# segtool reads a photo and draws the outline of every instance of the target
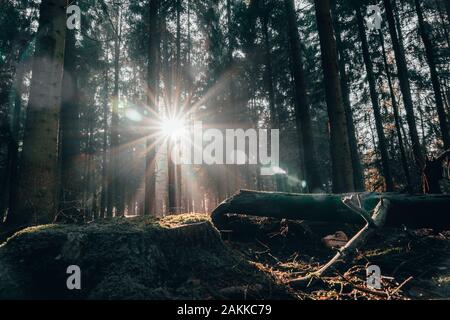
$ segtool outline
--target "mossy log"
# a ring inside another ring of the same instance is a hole
[[[221,203],[211,214],[212,221],[218,229],[226,229],[227,214],[239,214],[284,219],[317,221],[362,224],[366,221],[353,210],[343,203],[343,199],[350,194],[304,194],[240,190],[239,192]],[[385,226],[392,227],[406,226],[412,228],[432,228],[440,230],[450,230],[450,195],[414,195],[394,193],[361,193],[356,194],[361,203],[361,208],[368,212],[373,211],[380,199],[386,199],[391,202],[387,213]]]

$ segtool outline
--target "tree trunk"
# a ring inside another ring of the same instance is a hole
[[[336,9],[336,2],[332,2],[332,10],[336,39],[336,45],[339,58],[338,64],[339,66],[340,81],[346,118],[349,143],[351,153],[355,190],[357,191],[361,191],[365,190],[363,169],[358,149],[356,133],[353,117],[353,113],[350,98],[350,90],[348,82],[347,73],[345,68],[346,64],[344,62],[348,60],[348,56],[345,51],[341,37],[341,31],[339,19]]]
[[[297,23],[294,0],[285,0],[285,6],[288,23],[288,34],[290,46],[290,53],[292,73],[294,80],[294,90],[295,112],[296,126],[298,134],[299,144],[299,149],[303,151],[303,159],[306,172],[307,182],[310,192],[316,192],[322,189],[322,185],[320,179],[319,168],[317,164],[317,160],[313,137],[313,130],[311,121],[310,110],[307,94],[306,84],[301,55],[301,46],[300,39],[297,27]]]
[[[159,42],[158,31],[158,14],[159,0],[150,0],[148,25],[149,29],[148,34],[148,59],[147,82],[147,93],[150,112],[150,116],[154,117],[157,111],[157,95],[156,95],[158,84],[157,66]],[[147,138],[146,143],[146,158],[145,181],[145,196],[144,215],[150,215],[155,213],[156,206],[155,191],[155,167],[156,155],[154,143],[154,139],[150,138]]]
[[[65,0],[43,0],[40,5],[39,27],[36,40],[36,47],[33,65],[33,75],[28,107],[18,185],[18,190],[13,213],[8,222],[15,226],[24,226],[31,223],[36,224],[50,223],[56,215],[59,184],[58,145],[58,130],[61,102],[61,86],[63,74],[64,51],[66,24]]]
[[[393,182],[389,162],[389,157],[386,145],[386,141],[378,99],[378,95],[376,88],[375,77],[373,73],[373,67],[370,55],[369,48],[365,31],[364,21],[360,9],[359,4],[356,7],[356,13],[359,36],[361,41],[364,62],[366,70],[370,93],[371,101],[373,109],[376,128],[378,139],[378,146],[381,156],[382,168],[386,186],[386,191],[390,192],[394,190]]]
[[[120,189],[121,184],[119,180],[120,165],[119,164],[120,152],[119,143],[119,87],[120,65],[121,21],[121,15],[120,8],[116,7],[116,19],[114,43],[114,85],[112,99],[111,131],[110,158],[109,174],[110,176],[110,183],[108,187],[108,215],[110,218],[112,214],[111,210],[115,209],[115,215],[122,215],[123,213],[121,202]]]
[[[391,75],[387,59],[387,55],[385,47],[384,38],[382,31],[380,29],[379,33],[383,56],[384,65],[389,87],[392,107],[393,111],[396,130],[400,152],[402,167],[404,172],[408,190],[411,191],[412,185],[408,164],[405,147],[403,140],[402,134],[401,130],[402,126],[400,119],[399,108],[395,95],[392,82]]]
[[[450,18],[448,24],[446,23],[445,18],[440,5],[439,0],[435,0],[434,2],[439,15],[441,24],[444,30],[443,30],[446,40],[448,48],[450,48],[450,37],[449,33],[450,25]],[[450,7],[450,3],[449,1],[445,1],[447,6]]]
[[[108,68],[105,69],[104,90],[103,113],[103,139],[102,162],[102,183],[101,200],[101,204],[100,217],[102,218],[106,217],[109,209],[108,208],[108,172],[109,172],[108,167],[108,126],[109,106],[108,102],[109,98],[109,83]],[[107,56],[108,51],[107,49],[106,54]]]
[[[270,37],[268,28],[269,20],[269,13],[267,8],[265,12],[261,18],[262,22],[262,30],[264,41],[264,55],[265,67],[264,82],[269,102],[270,118],[270,124],[272,128],[279,128],[279,120],[276,116],[276,110],[274,90],[273,81],[273,67],[272,63],[271,50]]]
[[[448,1],[444,1],[445,5],[445,7],[447,15],[447,19],[450,24],[450,1],[446,0]]]
[[[78,166],[78,157],[80,152],[79,121],[79,97],[77,72],[76,68],[77,62],[75,49],[75,30],[67,30],[66,35],[64,70],[62,89],[61,122],[60,128],[61,132],[61,193],[61,197],[60,210],[63,211],[65,216],[73,216],[80,215],[80,210],[79,201],[81,197],[81,172]]]
[[[316,16],[320,40],[326,99],[328,112],[330,131],[330,146],[332,165],[333,193],[349,192],[354,190],[354,182],[350,148],[348,138],[346,118],[342,97],[338,67],[336,46],[330,12],[330,4],[329,0],[315,0]]]
[[[175,164],[172,158],[172,152],[175,142],[172,137],[168,137],[168,150],[167,148],[168,155],[168,208],[169,214],[177,214],[177,192],[176,175]]]
[[[415,159],[419,168],[423,168],[425,163],[424,158],[424,148],[421,146],[416,126],[413,103],[410,88],[408,72],[405,55],[398,37],[397,34],[395,19],[392,7],[391,0],[383,0],[385,8],[389,29],[397,66],[397,71],[401,90],[405,109],[406,111],[406,117],[409,129],[409,132],[412,144],[412,148]]]
[[[177,116],[184,115],[184,107],[180,106],[181,94],[182,91],[181,86],[182,82],[181,61],[181,23],[180,19],[182,7],[181,6],[181,0],[177,0],[176,5],[176,13],[177,11],[176,23],[177,27],[176,32],[176,103],[175,101],[176,108],[176,112]],[[182,204],[182,166],[178,163],[176,166],[176,201],[179,213],[181,212]]]
[[[17,193],[17,183],[19,159],[20,124],[22,108],[22,95],[24,91],[24,76],[26,73],[25,67],[23,65],[16,68],[14,96],[15,96],[10,133],[10,138],[8,142],[6,172],[4,177],[3,184],[0,188],[3,196],[2,202],[3,200],[0,216],[2,222],[3,220],[2,216],[5,212],[4,209],[7,208],[11,209],[14,205]],[[5,121],[7,124],[7,120],[5,117]]]
[[[445,111],[440,84],[439,78],[436,66],[435,50],[431,41],[430,36],[432,32],[431,28],[425,20],[423,14],[421,6],[418,0],[414,0],[415,4],[416,12],[418,17],[419,29],[419,33],[425,48],[426,57],[430,71],[431,80],[435,98],[436,108],[438,115],[442,139],[443,141],[444,149],[450,148],[450,137],[448,129],[447,118]]]

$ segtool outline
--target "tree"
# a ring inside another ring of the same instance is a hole
[[[447,121],[447,116],[445,110],[441,91],[439,78],[436,66],[435,50],[433,46],[432,42],[430,38],[431,32],[429,24],[425,21],[422,9],[419,0],[414,0],[417,15],[418,19],[419,29],[419,33],[425,48],[425,52],[428,64],[430,71],[431,80],[434,93],[437,113],[439,118],[439,122],[444,149],[450,148],[450,138]]]
[[[391,99],[391,103],[394,115],[394,119],[396,130],[401,159],[402,166],[405,176],[407,187],[411,192],[411,180],[407,158],[406,153],[405,147],[402,134],[402,127],[399,109],[392,82],[391,73],[389,69],[389,65],[387,59],[387,55],[385,47],[384,37],[382,32],[380,29],[379,32],[380,42],[382,47],[383,61],[389,88],[390,95]]]
[[[333,192],[337,193],[344,192],[350,192],[354,190],[354,182],[350,148],[348,140],[346,117],[342,99],[336,45],[331,17],[329,0],[315,0],[316,17],[319,34],[326,99],[329,120],[330,138],[330,151],[332,162],[332,170]]]
[[[64,216],[68,216],[76,218],[77,215],[82,218],[79,201],[82,187],[81,184],[81,171],[78,166],[78,158],[80,150],[79,113],[79,99],[80,93],[78,90],[77,65],[75,30],[66,30],[66,38],[64,64],[64,70],[62,88],[61,123],[60,127],[61,137],[61,199],[60,208],[63,212]]]
[[[51,222],[57,213],[57,198],[59,186],[58,143],[58,128],[60,112],[61,94],[61,87],[63,71],[66,25],[65,0],[42,0],[40,7],[39,28],[37,33],[36,46],[33,65],[33,74],[23,143],[23,147],[18,184],[18,190],[13,212],[7,223],[17,226],[22,226],[30,223],[39,224]]]
[[[421,169],[425,163],[424,158],[424,147],[420,145],[419,137],[417,132],[416,123],[414,112],[414,108],[412,99],[407,66],[405,55],[398,37],[396,28],[395,19],[391,2],[391,0],[383,0],[385,8],[389,30],[396,61],[398,77],[402,94],[404,106],[406,111],[406,119],[408,124],[410,139],[411,137],[412,149],[416,162]]]
[[[269,31],[269,23],[271,8],[265,6],[262,13],[261,18],[262,30],[264,42],[264,59],[265,67],[264,82],[269,102],[270,118],[270,123],[273,129],[279,127],[276,111],[273,80],[273,68],[270,38]]]
[[[383,126],[381,113],[378,98],[378,94],[376,90],[375,77],[373,71],[373,67],[370,55],[369,48],[365,31],[364,21],[360,11],[361,9],[357,3],[356,8],[356,15],[359,35],[362,46],[362,50],[365,67],[366,67],[367,79],[369,86],[371,101],[374,114],[376,128],[378,139],[378,146],[381,156],[382,169],[386,186],[386,191],[390,192],[394,190],[393,182],[389,162],[389,157],[386,144],[386,140]]]
[[[116,210],[116,215],[123,215],[123,205],[121,197],[121,185],[119,180],[120,164],[120,151],[119,124],[119,88],[120,66],[120,47],[122,39],[122,24],[121,9],[119,4],[115,4],[115,25],[111,20],[111,25],[113,29],[114,37],[114,82],[112,98],[111,128],[110,132],[111,136],[110,155],[109,177],[110,181],[108,188],[108,216],[111,217],[113,208]]]
[[[108,102],[109,98],[109,83],[108,66],[105,62],[104,71],[104,76],[103,99],[103,139],[102,162],[102,181],[101,198],[101,202],[100,217],[106,217],[108,213],[108,172],[109,174],[108,165],[109,165],[108,160],[108,134],[109,128],[108,124],[109,110],[109,106]],[[105,60],[109,59],[108,58],[108,50],[106,50]]]
[[[362,191],[365,189],[364,184],[364,179],[363,170],[359,153],[358,148],[356,135],[352,108],[350,100],[350,94],[349,81],[346,69],[346,62],[349,58],[344,47],[341,36],[341,24],[339,20],[339,16],[336,9],[336,2],[333,2],[331,7],[336,38],[336,46],[338,54],[338,60],[342,95],[346,118],[349,143],[351,151],[352,164],[354,177],[355,191]]]
[[[307,182],[311,192],[318,192],[322,187],[318,170],[313,138],[313,129],[311,119],[307,94],[306,84],[301,56],[301,46],[299,34],[297,28],[297,23],[294,0],[285,0],[285,4],[288,26],[288,32],[290,48],[290,55],[292,67],[292,74],[294,81],[294,91],[295,113],[296,125],[298,134],[298,138],[301,142],[299,148],[303,151],[304,165],[306,170]]]
[[[147,79],[147,98],[150,116],[153,117],[157,114],[157,93],[158,81],[157,66],[159,47],[158,26],[158,14],[159,0],[150,0],[149,4],[148,29],[148,56]],[[146,147],[145,186],[145,198],[144,211],[145,215],[149,215],[154,212],[156,203],[155,194],[155,158],[156,154],[153,136],[146,139]]]

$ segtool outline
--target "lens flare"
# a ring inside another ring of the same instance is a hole
[[[183,120],[175,118],[171,118],[169,119],[164,119],[161,124],[161,130],[163,134],[172,138],[179,137],[186,131],[185,125]]]

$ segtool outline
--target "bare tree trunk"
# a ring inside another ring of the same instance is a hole
[[[168,171],[168,208],[169,214],[173,214],[177,213],[177,193],[176,174],[175,165],[172,158],[172,151],[174,147],[174,142],[171,136],[168,139],[168,166],[169,164]]]
[[[108,99],[109,95],[108,93],[109,89],[109,85],[108,68],[105,69],[104,90],[103,115],[103,139],[102,162],[102,183],[101,200],[101,204],[100,217],[105,218],[109,210],[108,207],[108,178],[108,165],[108,122],[109,110]],[[108,54],[108,50],[106,50],[106,57]]]
[[[336,2],[332,2],[332,11],[335,31],[337,51],[339,58],[339,68],[340,80],[347,125],[348,136],[351,153],[353,171],[355,188],[356,191],[361,191],[365,190],[363,169],[358,149],[356,133],[353,117],[353,113],[350,98],[350,91],[347,74],[345,66],[345,62],[348,60],[348,56],[345,51],[341,37],[341,31],[339,19],[339,16],[336,11]]]
[[[108,212],[110,212],[110,208],[115,208],[115,215],[123,215],[120,192],[121,183],[119,180],[120,165],[119,164],[120,153],[119,128],[119,87],[120,65],[120,55],[121,33],[121,11],[117,4],[116,13],[116,19],[114,49],[114,84],[112,100],[111,131],[110,163],[109,170],[110,168],[111,183],[108,188],[109,197],[108,198],[109,205],[108,206]]]
[[[448,30],[450,27],[450,18],[448,24],[446,24],[444,15],[440,6],[439,0],[435,0],[434,2],[440,18],[442,27],[443,27],[443,31],[445,36],[448,48],[450,48],[450,41],[449,30]],[[450,7],[449,1],[445,1],[447,6]]]
[[[176,23],[177,27],[176,32],[176,98],[175,102],[177,115],[183,108],[180,106],[181,94],[182,75],[181,70],[181,24],[180,17],[182,8],[181,5],[181,0],[176,0]],[[182,206],[182,167],[179,163],[176,166],[176,197],[177,211],[181,210]]]
[[[93,168],[92,164],[93,152],[93,123],[94,115],[92,110],[86,110],[87,120],[87,126],[86,128],[87,132],[86,139],[85,160],[84,180],[83,197],[83,205],[82,203],[83,210],[83,214],[82,218],[78,218],[74,221],[83,221],[92,221],[92,184]]]
[[[279,119],[277,119],[275,100],[273,80],[273,69],[271,53],[271,48],[270,37],[268,28],[270,11],[266,8],[261,20],[262,20],[262,30],[264,41],[264,51],[265,71],[264,78],[265,88],[267,92],[269,102],[270,118],[270,123],[273,128],[278,128],[279,124]]]
[[[330,128],[330,144],[332,164],[333,193],[350,192],[354,190],[354,182],[350,148],[348,138],[346,118],[342,97],[338,67],[338,63],[336,47],[330,11],[330,4],[329,0],[315,0],[316,16],[320,41],[326,98]]]
[[[445,5],[445,7],[447,15],[447,19],[450,24],[450,2],[448,1],[444,1]]]
[[[371,101],[373,109],[376,128],[378,139],[378,146],[381,156],[381,161],[386,187],[386,191],[390,192],[394,190],[393,182],[389,162],[389,157],[386,144],[386,141],[380,108],[378,100],[378,94],[376,90],[375,77],[373,73],[373,65],[370,56],[369,47],[366,36],[364,22],[359,5],[356,5],[356,13],[359,35],[361,41],[364,63],[366,68],[367,78],[369,86]]]
[[[156,94],[158,85],[158,81],[157,66],[159,46],[158,27],[158,14],[159,0],[151,0],[150,2],[148,24],[149,29],[148,48],[148,59],[147,82],[147,93],[150,112],[150,116],[154,117],[157,112],[157,102],[158,98]],[[154,139],[148,138],[146,142],[146,159],[145,182],[145,209],[144,214],[147,215],[155,214],[156,205],[155,192],[156,187],[155,184],[155,164],[156,157],[155,146],[153,145]]]
[[[424,158],[424,147],[421,146],[416,126],[413,103],[411,93],[405,55],[398,37],[397,35],[396,24],[391,2],[391,0],[383,0],[385,8],[390,34],[395,56],[399,81],[406,113],[406,117],[409,129],[409,132],[412,144],[412,148],[414,156],[419,168],[423,168],[425,163]]]
[[[380,29],[379,33],[383,56],[384,65],[389,87],[391,99],[392,109],[393,107],[394,118],[397,136],[400,152],[402,167],[404,172],[408,190],[411,191],[412,184],[410,175],[409,170],[405,147],[403,139],[401,130],[402,126],[400,119],[399,108],[395,95],[388,63],[383,34]]]
[[[431,80],[435,98],[436,108],[438,115],[442,139],[443,141],[444,149],[450,148],[450,137],[448,129],[447,118],[445,111],[440,84],[438,73],[436,67],[436,59],[432,42],[431,43],[430,34],[432,33],[430,25],[426,22],[424,18],[422,9],[420,4],[418,0],[415,0],[415,6],[419,24],[419,33],[425,48],[426,57],[430,71]]]
[[[79,107],[79,98],[78,81],[76,68],[77,62],[76,58],[75,35],[75,30],[67,30],[66,35],[64,70],[62,89],[61,122],[60,130],[62,139],[61,146],[61,197],[60,210],[67,216],[77,219],[77,215],[81,215],[79,204],[81,199],[81,174],[77,159],[79,157],[80,149]]]
[[[297,23],[294,0],[285,0],[285,6],[288,23],[288,32],[290,47],[290,53],[292,73],[294,80],[294,90],[295,112],[296,125],[299,141],[299,149],[303,149],[304,164],[306,171],[307,182],[310,192],[316,192],[321,191],[322,187],[317,160],[313,137],[313,131],[310,113],[310,108],[307,95],[306,83],[301,56],[301,46],[300,39],[297,27]]]
[[[14,206],[14,202],[16,198],[19,157],[20,126],[20,121],[22,109],[22,95],[25,87],[24,84],[24,76],[26,72],[25,67],[22,65],[16,68],[15,90],[14,95],[15,95],[10,134],[6,167],[6,173],[4,177],[3,185],[0,190],[4,196],[0,216],[1,221],[3,221],[3,217],[5,206],[10,209]],[[4,122],[7,122],[6,117]]]
[[[40,7],[39,28],[37,34],[35,55],[33,65],[33,74],[24,137],[17,194],[13,214],[8,217],[9,223],[15,226],[24,226],[31,223],[36,224],[48,223],[53,220],[57,212],[57,204],[59,184],[58,147],[58,130],[61,102],[61,86],[63,74],[64,52],[66,25],[65,0],[42,0]]]

